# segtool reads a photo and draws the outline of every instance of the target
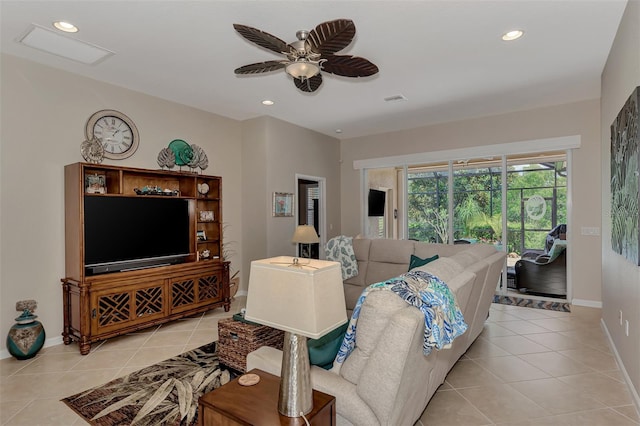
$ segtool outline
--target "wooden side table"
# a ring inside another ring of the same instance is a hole
[[[260,376],[260,382],[253,386],[241,386],[236,379],[211,392],[204,395],[199,399],[198,418],[198,426],[205,426],[220,425],[225,426],[248,425],[306,425],[303,417],[291,418],[280,415],[278,411],[278,401],[280,378],[258,369],[249,371]],[[311,425],[317,426],[324,425],[334,426],[336,422],[335,397],[313,389],[313,409],[306,417]]]

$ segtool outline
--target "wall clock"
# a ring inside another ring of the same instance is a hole
[[[131,119],[124,114],[114,110],[102,110],[93,114],[87,122],[85,131],[87,140],[91,140],[95,138],[101,143],[104,149],[104,157],[111,159],[122,159],[130,157],[137,150],[139,143],[139,134],[137,128]]]

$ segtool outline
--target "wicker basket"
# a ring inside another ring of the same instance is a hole
[[[219,336],[218,349],[218,353],[219,361],[225,365],[241,372],[246,372],[246,356],[251,352],[263,346],[270,346],[282,350],[284,337],[284,332],[267,326],[250,324],[229,318],[218,321],[218,332]]]

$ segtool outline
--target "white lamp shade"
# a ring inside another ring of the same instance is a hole
[[[319,237],[316,232],[314,227],[311,225],[297,225],[296,229],[292,238],[292,242],[297,243],[308,244],[319,243]]]
[[[346,310],[340,263],[313,259],[299,260],[299,266],[293,266],[295,258],[283,256],[274,258],[252,261],[251,266],[245,316],[246,319],[281,330],[315,339],[319,338],[347,321]]]

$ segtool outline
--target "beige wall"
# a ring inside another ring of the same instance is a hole
[[[49,340],[59,341],[62,328],[62,294],[60,280],[64,274],[64,238],[63,165],[81,161],[80,145],[84,138],[84,127],[89,116],[100,109],[116,109],[128,115],[137,124],[141,140],[139,150],[131,157],[122,161],[105,160],[105,164],[157,169],[157,153],[176,137],[201,146],[210,158],[207,173],[223,177],[223,219],[225,223],[225,241],[234,243],[235,255],[232,259],[232,270],[241,270],[241,290],[246,290],[250,259],[294,253],[294,245],[289,242],[295,227],[294,218],[271,218],[271,192],[295,192],[295,173],[326,178],[327,216],[328,234],[340,234],[340,190],[339,141],[280,120],[261,118],[241,122],[13,57],[4,54],[1,59],[0,206],[0,329],[7,331],[17,315],[14,309],[16,300],[35,299],[39,302],[38,314],[45,327]]]
[[[244,145],[242,166],[243,170],[243,223],[257,232],[251,234],[245,231],[243,243],[245,250],[244,268],[247,272],[242,274],[246,281],[251,260],[266,257],[295,254],[295,246],[291,241],[296,225],[295,217],[271,217],[273,192],[296,193],[296,174],[326,178],[327,233],[330,237],[340,233],[340,195],[339,140],[269,117],[263,117],[243,122],[243,141]],[[257,219],[260,229],[256,229],[258,225],[251,221]],[[255,212],[269,212],[265,216]],[[247,288],[246,284],[241,286],[243,290]]]
[[[636,0],[629,0],[625,12],[602,76],[601,103],[601,130],[602,174],[601,178],[603,215],[602,226],[602,260],[603,320],[614,344],[618,355],[635,390],[636,405],[640,408],[640,323],[640,268],[611,250],[610,169],[610,126],[635,87],[640,86],[640,2]],[[629,336],[625,336],[624,327],[619,324],[619,311],[623,311],[623,322],[629,320]]]
[[[600,194],[600,128],[599,123],[600,111],[598,99],[576,103],[463,121],[429,126],[422,128],[342,141],[341,147],[342,165],[341,171],[342,199],[342,232],[347,235],[356,235],[361,232],[361,218],[359,198],[360,190],[360,172],[353,167],[354,160],[359,160],[456,149],[575,135],[581,136],[581,148],[573,151],[573,202],[570,222],[574,233],[569,236],[572,242],[569,254],[572,260],[573,302],[597,305],[601,302],[600,269],[601,246],[600,237],[580,235],[581,227],[599,227],[601,222],[600,199],[596,194]]]
[[[0,298],[0,330],[6,333],[16,317],[15,302],[24,299],[37,299],[39,306],[36,313],[43,323],[49,339],[59,338],[62,331],[62,294],[60,280],[64,275],[64,218],[63,167],[67,164],[83,161],[80,152],[86,122],[90,115],[101,109],[115,109],[128,115],[137,125],[140,135],[140,146],[133,156],[122,161],[105,160],[106,164],[157,169],[157,153],[177,137],[202,147],[208,155],[209,165],[205,173],[223,176],[223,219],[230,225],[227,238],[238,242],[241,238],[241,172],[238,166],[241,158],[241,123],[219,116],[19,59],[3,55],[1,59],[1,71],[0,196],[1,207]],[[124,213],[122,218],[114,218],[113,226],[127,217]],[[239,262],[243,253],[238,246],[239,255],[233,262]]]

